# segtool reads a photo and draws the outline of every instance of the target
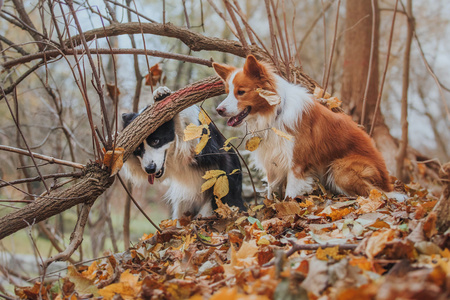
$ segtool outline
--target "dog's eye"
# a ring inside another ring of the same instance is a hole
[[[159,139],[154,139],[150,141],[150,146],[152,146],[153,147],[158,145],[160,141]]]
[[[241,96],[245,94],[245,91],[241,90],[238,90],[237,95]]]

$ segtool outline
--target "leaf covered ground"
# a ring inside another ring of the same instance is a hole
[[[332,197],[325,195],[312,195],[285,201],[264,199],[264,204],[251,206],[247,213],[239,213],[220,203],[215,217],[194,220],[182,219],[177,227],[176,221],[167,220],[159,224],[163,232],[154,234],[144,234],[140,241],[127,252],[110,256],[87,265],[69,267],[66,276],[49,286],[36,283],[34,287],[16,288],[16,295],[25,298],[38,299],[40,295],[44,298],[71,299],[98,297],[105,299],[351,299],[448,299],[450,295],[450,233],[438,234],[435,223],[436,215],[432,210],[438,199],[416,184],[403,186],[409,198],[404,202],[398,202],[373,189],[369,198]]]

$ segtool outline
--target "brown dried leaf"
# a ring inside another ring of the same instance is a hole
[[[366,255],[371,259],[372,259],[377,255],[382,252],[385,248],[387,243],[393,239],[395,235],[395,231],[391,229],[384,231],[378,231],[372,234],[367,243],[366,250]]]
[[[302,212],[302,209],[299,204],[299,203],[291,201],[287,201],[289,202],[283,202],[277,203],[275,204],[275,208],[278,213],[277,214],[278,217],[282,217],[292,215],[298,214],[299,216]]]
[[[119,89],[115,84],[107,83],[106,86],[108,94],[111,98],[115,99],[117,97],[121,94]]]
[[[162,69],[159,66],[159,64],[155,64],[149,69],[149,73],[145,76],[146,82],[145,80],[145,85],[150,86],[156,86],[157,83],[160,82],[162,73]]]
[[[105,153],[104,157],[103,164],[111,169],[111,173],[110,177],[115,175],[119,172],[123,165],[123,162],[124,148],[119,147],[112,150],[110,150]]]

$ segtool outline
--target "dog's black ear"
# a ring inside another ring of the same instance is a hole
[[[132,112],[133,113],[123,113],[122,116],[123,126],[124,128],[131,123],[131,121],[135,118],[137,114]]]

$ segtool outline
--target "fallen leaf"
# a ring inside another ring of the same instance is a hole
[[[393,239],[395,234],[395,230],[390,229],[385,231],[380,231],[374,232],[367,242],[366,250],[366,254],[371,260],[385,249],[387,243]]]
[[[298,203],[293,201],[286,201],[284,202],[280,202],[275,204],[275,208],[277,212],[277,216],[282,217],[292,215],[296,215],[294,214],[300,215],[302,212],[301,204]]]
[[[51,287],[51,285],[45,286],[40,282],[35,282],[33,286],[29,287],[15,287],[14,291],[17,296],[21,299],[29,299],[36,300],[40,299],[45,300],[49,299],[48,294],[49,291]]]
[[[334,246],[336,247],[328,247],[323,249],[321,248],[318,249],[316,253],[316,257],[321,260],[328,260],[331,258],[335,260],[340,260],[346,257],[345,255],[339,255],[339,246]]]
[[[113,299],[116,294],[120,295],[122,299],[135,299],[141,290],[142,282],[138,282],[139,277],[134,275],[130,273],[130,270],[127,270],[120,275],[120,282],[111,284],[97,291],[105,300]]]
[[[83,295],[89,295],[91,294],[95,296],[99,296],[98,290],[94,283],[94,279],[89,279],[83,276],[76,270],[74,266],[70,265],[69,265],[67,269],[67,277],[71,282],[75,284],[75,290],[78,294]]]
[[[435,212],[430,212],[424,223],[423,227],[423,231],[426,237],[429,238],[430,238],[436,234],[437,232],[436,226],[437,216]]]

